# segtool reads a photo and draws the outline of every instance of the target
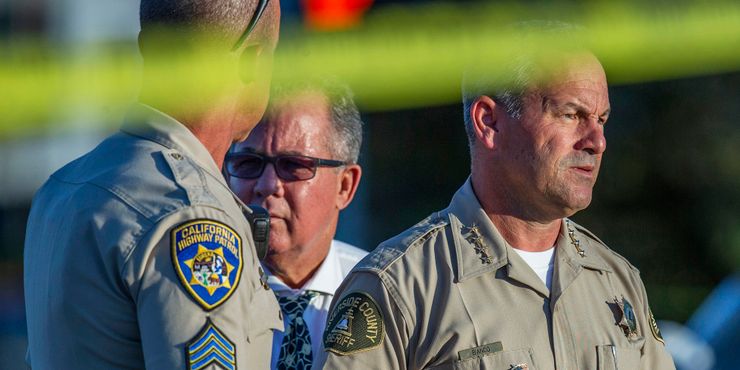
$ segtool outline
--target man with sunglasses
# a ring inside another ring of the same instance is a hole
[[[362,135],[360,116],[348,90],[337,83],[323,81],[278,89],[272,93],[270,106],[265,117],[245,142],[236,144],[226,158],[225,173],[232,188],[245,203],[259,205],[269,210],[271,221],[268,253],[263,261],[268,275],[268,283],[275,292],[282,308],[286,331],[274,336],[272,369],[320,369],[326,356],[321,340],[330,303],[336,289],[353,266],[368,253],[358,248],[333,240],[340,211],[350,204],[360,181],[361,169],[357,163]]]
[[[215,0],[211,1],[143,0],[140,7],[141,25],[139,44],[144,61],[141,100],[132,110],[120,132],[103,141],[97,148],[56,172],[36,194],[28,222],[24,258],[24,275],[29,347],[27,359],[32,369],[256,369],[268,367],[273,330],[283,330],[279,306],[263,279],[246,214],[252,213],[229,189],[221,174],[222,158],[232,143],[245,137],[264,113],[270,81],[270,64],[279,33],[279,0]],[[204,72],[189,59],[177,59],[201,49],[226,72],[228,82],[206,93],[195,78]],[[163,94],[163,81],[182,84]]]

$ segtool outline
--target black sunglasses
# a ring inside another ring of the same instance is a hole
[[[270,0],[260,0],[257,6],[254,14],[247,27],[235,44],[232,48],[232,51],[235,51],[240,48],[250,34],[256,26],[257,23],[263,14]]]
[[[348,164],[347,162],[334,160],[322,159],[308,156],[298,155],[286,155],[270,156],[248,152],[242,152],[238,153],[231,153],[226,156],[225,163],[225,170],[231,176],[244,179],[255,179],[260,177],[263,173],[267,163],[272,163],[278,177],[285,181],[299,181],[312,179],[315,175],[318,167],[339,167]]]

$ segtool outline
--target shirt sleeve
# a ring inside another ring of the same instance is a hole
[[[142,239],[127,263],[125,278],[135,304],[146,368],[161,369],[187,369],[209,364],[218,365],[226,369],[247,368],[269,368],[272,330],[282,330],[279,308],[271,291],[264,288],[257,269],[250,235],[246,230],[248,223],[238,224],[222,211],[208,207],[190,207],[171,215],[154,225]]]
[[[409,333],[407,322],[397,304],[394,293],[387,287],[378,275],[363,271],[355,271],[348,276],[338,290],[333,301],[323,338],[327,356],[324,369],[407,369],[407,351],[409,344]]]

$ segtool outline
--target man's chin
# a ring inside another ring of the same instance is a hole
[[[592,198],[590,194],[587,196],[580,197],[573,199],[571,199],[566,206],[566,216],[564,217],[569,217],[582,210],[586,209],[590,205]]]

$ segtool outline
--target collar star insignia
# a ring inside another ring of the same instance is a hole
[[[568,235],[569,238],[571,243],[575,248],[580,257],[584,257],[586,256],[585,251],[581,248],[580,244],[580,240],[575,236],[575,232],[571,225],[569,220],[565,219],[565,223]]]
[[[473,224],[472,226],[464,226],[468,235],[464,238],[470,243],[473,244],[475,253],[479,255],[481,260],[485,264],[491,264],[493,260],[485,243],[480,233],[479,229],[477,225]]]

